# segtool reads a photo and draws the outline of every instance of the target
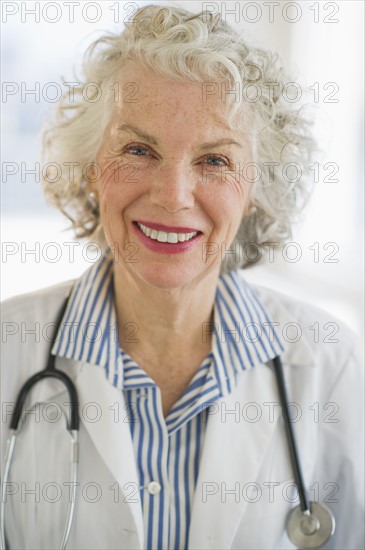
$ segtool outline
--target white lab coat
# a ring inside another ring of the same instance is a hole
[[[303,334],[296,343],[289,344],[282,358],[289,399],[293,404],[293,412],[298,419],[294,424],[305,481],[311,499],[325,500],[336,517],[336,533],[325,549],[363,549],[363,407],[362,402],[363,374],[361,362],[355,351],[356,339],[349,329],[325,312],[268,289],[253,285],[271,320],[279,322],[277,330],[287,330],[288,339],[296,337],[286,323],[298,323]],[[284,549],[295,548],[286,536],[285,525],[288,512],[298,502],[292,492],[293,476],[279,407],[274,374],[270,366],[262,365],[240,374],[236,388],[209,418],[192,512],[188,549]],[[127,412],[122,394],[108,382],[102,368],[59,358],[56,366],[70,375],[78,390],[81,415],[79,465],[79,481],[74,521],[68,545],[68,549],[144,549],[142,510],[138,496],[138,481]],[[33,405],[34,414],[28,413],[17,442],[7,490],[6,519],[7,537],[11,548],[58,548],[62,537],[70,495],[69,440],[64,418],[59,419],[61,407],[68,412],[68,397],[62,385],[53,379],[35,386],[27,403],[28,412]],[[71,286],[69,282],[51,288],[7,301],[2,314],[3,348],[1,385],[2,401],[2,468],[12,408],[19,388],[28,377],[45,366],[49,348],[50,323],[55,321],[66,290]],[[319,344],[315,342],[315,322],[319,328]],[[325,325],[329,322],[336,323],[340,330],[331,336],[336,325]],[[24,332],[32,328],[37,332],[32,335]],[[326,338],[340,342],[324,342]]]

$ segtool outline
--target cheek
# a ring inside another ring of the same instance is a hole
[[[100,181],[99,194],[101,206],[113,208],[117,207],[118,209],[127,205],[137,197],[141,188],[141,181],[138,177],[138,170],[136,166],[130,163],[124,163],[111,161],[104,164],[103,168],[102,177]]]
[[[210,186],[205,186],[200,195],[200,196],[211,216],[217,222],[235,224],[235,222],[240,223],[244,210],[249,198],[250,189],[247,183],[237,175],[229,175],[225,174],[223,179],[217,180]]]

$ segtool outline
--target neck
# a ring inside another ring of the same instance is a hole
[[[116,310],[119,332],[119,338],[120,346],[128,353],[133,350],[135,356],[146,357],[152,362],[166,361],[167,357],[174,357],[178,354],[186,356],[193,353],[197,354],[210,351],[211,341],[210,330],[204,331],[205,323],[213,323],[213,312],[219,272],[215,271],[204,275],[204,277],[182,287],[171,289],[161,289],[150,285],[137,276],[130,273],[125,269],[114,269],[114,287]]]

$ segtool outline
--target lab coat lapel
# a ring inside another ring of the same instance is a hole
[[[263,403],[277,401],[274,383],[273,373],[268,366],[262,365],[246,372],[242,372],[235,389],[212,409],[213,414],[208,416],[205,438],[193,506],[188,547],[192,549],[220,548],[230,548],[248,502],[241,494],[245,484],[255,482],[267,448],[276,429],[277,418],[272,419],[265,413],[258,422],[249,422],[242,412],[243,404],[256,403],[258,407],[264,408]],[[236,487],[241,496],[237,499],[232,493]],[[238,411],[238,414],[229,414],[228,411]]]
[[[121,491],[129,503],[128,495],[124,493],[125,484],[129,483],[129,491],[132,483],[139,487],[139,481],[135,461],[132,439],[128,420],[128,412],[125,407],[123,392],[114,387],[107,379],[104,371],[101,367],[68,359],[56,357],[56,368],[69,376],[75,385],[78,393],[80,417],[80,429],[86,429],[100,455],[119,485]],[[63,395],[65,390],[56,379],[47,379],[47,383],[36,384],[29,397],[27,405],[27,411],[37,402],[46,402]],[[139,500],[135,503],[130,503],[130,509],[135,521],[135,525],[138,535],[140,549],[144,547],[144,535],[143,518],[141,504]],[[62,401],[68,401],[68,395],[66,394]]]
[[[132,439],[129,425],[126,421],[128,414],[125,407],[123,392],[112,386],[105,376],[103,369],[85,363],[77,381],[81,416],[81,421],[88,432],[102,458],[119,485],[121,492],[124,493],[124,488],[127,483],[139,486],[139,481],[135,461]],[[143,519],[140,500],[130,505],[134,519],[140,543],[140,548],[143,548]],[[100,418],[95,422],[87,421],[87,409],[91,404],[96,404],[93,413],[98,409]]]

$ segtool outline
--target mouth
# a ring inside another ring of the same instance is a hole
[[[164,231],[159,229],[155,229],[136,221],[131,222],[147,237],[153,241],[169,244],[174,244],[186,242],[192,240],[202,233],[201,231],[181,232],[183,231]]]

